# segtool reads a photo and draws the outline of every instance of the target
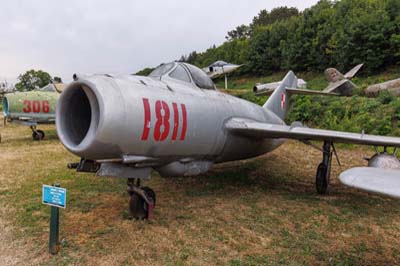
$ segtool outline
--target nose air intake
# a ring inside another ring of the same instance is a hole
[[[57,129],[60,139],[69,150],[78,152],[83,150],[89,146],[94,141],[99,123],[100,117],[99,102],[94,90],[86,84],[76,83],[71,85],[64,91],[57,104],[57,112],[56,117]]]
[[[3,113],[4,117],[7,117],[9,113],[9,107],[7,97],[3,97],[2,102]]]

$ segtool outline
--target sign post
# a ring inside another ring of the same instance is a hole
[[[60,184],[56,182],[53,186],[43,185],[42,190],[42,203],[51,206],[50,223],[49,247],[49,252],[53,255],[57,254],[60,248],[59,241],[59,208],[66,208],[66,188],[60,188]]]
[[[60,249],[59,244],[59,208],[52,206],[51,207],[50,222],[50,226],[49,245],[49,251],[52,255],[56,255]]]

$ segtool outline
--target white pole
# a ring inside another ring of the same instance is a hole
[[[227,76],[225,73],[225,89],[228,89],[228,83]]]

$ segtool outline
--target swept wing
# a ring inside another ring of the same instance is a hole
[[[227,122],[226,125],[227,130],[233,133],[254,138],[276,138],[293,139],[306,141],[309,140],[324,141],[346,143],[350,143],[364,145],[381,146],[400,147],[400,138],[361,134],[337,131],[310,128],[301,126],[289,126],[258,122],[239,118],[234,118]]]

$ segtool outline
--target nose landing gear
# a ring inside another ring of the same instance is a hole
[[[151,188],[147,187],[140,187],[140,179],[129,178],[127,182],[127,187],[128,185],[127,191],[130,196],[129,207],[129,213],[131,217],[139,220],[146,219],[150,220],[154,218],[154,209],[156,201],[156,197],[155,192]]]
[[[30,127],[32,131],[32,136],[33,140],[38,141],[43,140],[45,136],[45,135],[44,131],[40,130],[38,130],[37,131],[36,126],[32,126]]]

